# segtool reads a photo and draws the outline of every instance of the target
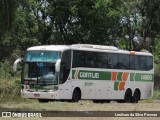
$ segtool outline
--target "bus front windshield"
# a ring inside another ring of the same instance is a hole
[[[22,83],[27,84],[39,84],[41,85],[58,84],[58,79],[57,75],[55,71],[55,64],[58,59],[60,59],[60,52],[52,51],[29,51],[26,53],[24,65],[23,67],[22,78]]]
[[[32,62],[38,62],[36,61],[43,62],[56,62],[59,58],[60,60],[60,57],[61,53],[56,51],[29,51],[26,53],[25,60],[25,61]]]
[[[38,84],[43,85],[54,84],[58,84],[57,73],[56,75],[55,68],[55,63],[41,62],[26,62],[24,63],[23,72],[23,79],[22,79],[24,84]]]

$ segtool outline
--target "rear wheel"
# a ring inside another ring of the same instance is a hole
[[[138,103],[138,102],[140,99],[140,94],[139,90],[135,90],[133,97],[133,101],[134,103]]]
[[[72,97],[72,101],[74,102],[78,102],[81,98],[81,93],[79,89],[75,89],[73,92]]]
[[[132,94],[131,90],[128,89],[125,94],[124,101],[126,103],[131,103],[132,101]]]

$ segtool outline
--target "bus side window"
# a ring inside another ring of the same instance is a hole
[[[77,51],[79,52],[79,56],[77,57],[79,57],[78,62],[79,60],[79,67],[85,67],[86,63],[85,64],[86,60],[85,53],[82,51]]]
[[[96,68],[101,68],[101,62],[102,64],[101,59],[101,55],[100,57],[101,54],[99,52],[100,55],[97,55],[96,60]]]
[[[108,54],[108,68],[113,69],[117,69],[118,63],[118,54],[112,53],[114,54]]]
[[[102,56],[102,60],[101,64],[102,68],[108,68],[108,60],[107,53],[103,53]]]
[[[135,70],[135,56],[134,55],[130,55],[129,63],[130,65],[130,70]]]
[[[141,70],[141,56],[138,55],[133,57],[135,57],[135,69],[137,70]]]
[[[149,56],[147,56],[147,70],[149,70],[153,69],[153,57]]]
[[[147,70],[147,57],[145,56],[141,56],[141,61],[140,62],[141,66],[141,70]]]
[[[84,55],[83,51],[73,51],[73,57],[72,68],[80,67],[84,67],[85,56]]]
[[[118,69],[129,69],[129,56],[124,54],[119,54],[118,67]]]

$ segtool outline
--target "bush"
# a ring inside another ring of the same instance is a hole
[[[13,79],[0,79],[0,102],[16,101],[19,101],[21,99],[20,92],[20,80],[18,80],[11,78]]]
[[[12,74],[12,66],[13,66],[11,62],[8,60],[3,60],[5,61],[1,61],[0,64],[0,78],[3,79],[7,78],[11,78]]]
[[[6,60],[0,62],[0,102],[16,101],[19,101],[21,99],[20,94],[20,78],[18,79],[19,78],[14,78],[13,74],[12,73],[12,68],[13,64],[10,60],[6,59]]]
[[[160,90],[154,90],[154,92],[153,99],[160,100]]]

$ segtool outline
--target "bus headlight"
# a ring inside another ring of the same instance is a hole
[[[25,90],[29,90],[29,85],[24,85],[23,88]]]

